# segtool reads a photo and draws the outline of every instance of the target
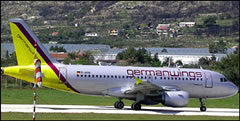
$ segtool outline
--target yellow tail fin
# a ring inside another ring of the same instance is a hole
[[[10,19],[10,27],[12,35],[14,45],[17,59],[18,65],[33,65],[35,49],[34,46],[36,40],[38,45],[37,50],[37,58],[39,58],[42,63],[42,65],[46,65],[50,63],[59,63],[54,59],[52,58],[48,52],[43,46],[32,31],[30,29],[25,22],[21,19]]]

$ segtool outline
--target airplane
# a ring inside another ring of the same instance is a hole
[[[18,66],[1,67],[1,72],[5,75],[17,78],[34,84],[34,55],[35,53],[34,42],[37,42],[37,49],[36,56],[41,62],[41,67],[42,85],[49,88],[81,94],[117,97],[117,101],[113,104],[116,109],[120,109],[124,108],[124,104],[121,99],[133,100],[134,102],[131,106],[131,110],[141,110],[141,105],[155,105],[160,103],[166,106],[175,107],[183,107],[187,106],[189,98],[195,98],[200,99],[200,111],[206,111],[205,100],[209,98],[223,98],[235,95],[238,91],[238,87],[226,79],[224,75],[210,70],[189,68],[177,68],[143,67],[121,66],[110,66],[88,65],[67,65],[59,63],[53,58],[52,58],[48,52],[40,42],[36,36],[22,19],[17,18],[15,19],[10,19],[10,27],[16,54]]]

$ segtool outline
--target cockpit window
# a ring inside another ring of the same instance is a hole
[[[224,78],[224,82],[227,82],[227,80],[228,79]]]
[[[220,78],[220,82],[223,82],[224,79],[222,78]]]
[[[220,78],[220,82],[226,82],[229,81],[225,78]]]

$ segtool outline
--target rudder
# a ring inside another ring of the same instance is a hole
[[[40,42],[36,36],[22,19],[10,19],[10,27],[12,35],[13,41],[17,59],[18,65],[33,65],[35,50],[34,45],[36,40],[38,46],[37,47],[37,58],[39,58],[43,65],[55,63],[59,63],[54,59],[52,58],[48,52]]]

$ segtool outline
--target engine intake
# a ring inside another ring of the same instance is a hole
[[[163,105],[173,107],[183,107],[187,105],[188,104],[188,100],[189,96],[187,92],[183,91],[165,91],[162,96],[162,101],[161,101]]]

